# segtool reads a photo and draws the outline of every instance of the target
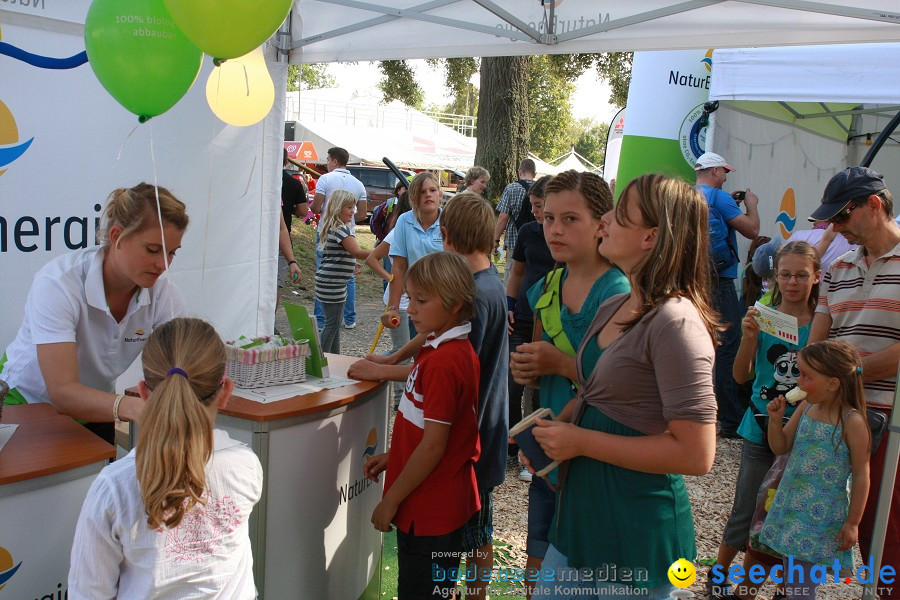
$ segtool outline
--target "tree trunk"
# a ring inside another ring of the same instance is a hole
[[[484,196],[495,203],[508,183],[517,180],[517,165],[528,156],[529,142],[528,93],[527,88],[530,57],[487,57],[482,59],[480,73],[480,88],[477,125],[477,141],[475,164],[484,167],[490,172],[491,177]]]

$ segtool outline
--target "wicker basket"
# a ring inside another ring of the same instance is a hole
[[[0,380],[0,421],[2,421],[2,413],[3,403],[8,392],[9,388],[5,381]]]
[[[226,375],[233,380],[236,386],[246,389],[251,389],[302,382],[306,379],[306,356],[310,353],[308,341],[302,340],[293,344],[276,348],[261,349],[254,348],[242,349],[230,343],[225,343],[226,357]],[[265,342],[270,338],[254,338],[254,342],[259,340]]]

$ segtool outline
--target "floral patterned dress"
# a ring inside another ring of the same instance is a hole
[[[852,550],[839,551],[836,538],[847,516],[849,507],[848,480],[851,474],[851,464],[849,450],[843,438],[841,426],[813,420],[807,414],[809,406],[802,416],[796,431],[791,455],[760,535],[761,541],[785,556],[792,555],[798,559],[817,564],[832,564],[837,557],[842,567],[853,568]]]

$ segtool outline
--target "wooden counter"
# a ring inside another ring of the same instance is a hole
[[[366,457],[386,451],[388,440],[388,382],[357,382],[347,386],[310,393],[267,403],[256,402],[234,395],[217,417],[216,424],[234,439],[245,443],[258,455],[264,471],[263,493],[249,520],[249,532],[254,558],[254,576],[260,599],[309,598],[336,600],[380,600],[382,534],[371,526],[370,518],[382,495],[382,484],[370,482],[362,475]],[[330,375],[343,378],[356,358],[328,354]]]
[[[320,412],[328,411],[351,404],[378,387],[382,383],[365,381],[353,385],[296,396],[288,399],[267,403],[256,402],[239,396],[239,390],[233,395],[225,408],[220,410],[220,414],[247,420],[261,422],[279,420]],[[327,354],[330,374],[339,377],[347,377],[347,370],[358,358],[340,355]]]
[[[3,406],[2,423],[7,424],[19,424],[18,428],[0,453],[0,485],[27,480],[84,466],[113,458],[115,454],[114,447],[89,431],[69,417],[58,414],[49,403]]]
[[[0,598],[62,598],[66,593],[71,548],[81,507],[92,483],[103,468],[115,454],[114,448],[69,417],[58,414],[49,403],[4,406],[2,416],[2,424],[18,424],[17,428],[0,453],[0,520],[0,545],[13,560],[5,566],[14,568],[5,582]]]

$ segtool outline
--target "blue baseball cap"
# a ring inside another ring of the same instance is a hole
[[[829,220],[845,208],[851,201],[879,193],[886,188],[883,179],[883,175],[869,168],[857,166],[847,168],[833,176],[829,181],[824,191],[820,206],[809,216],[808,221]]]

